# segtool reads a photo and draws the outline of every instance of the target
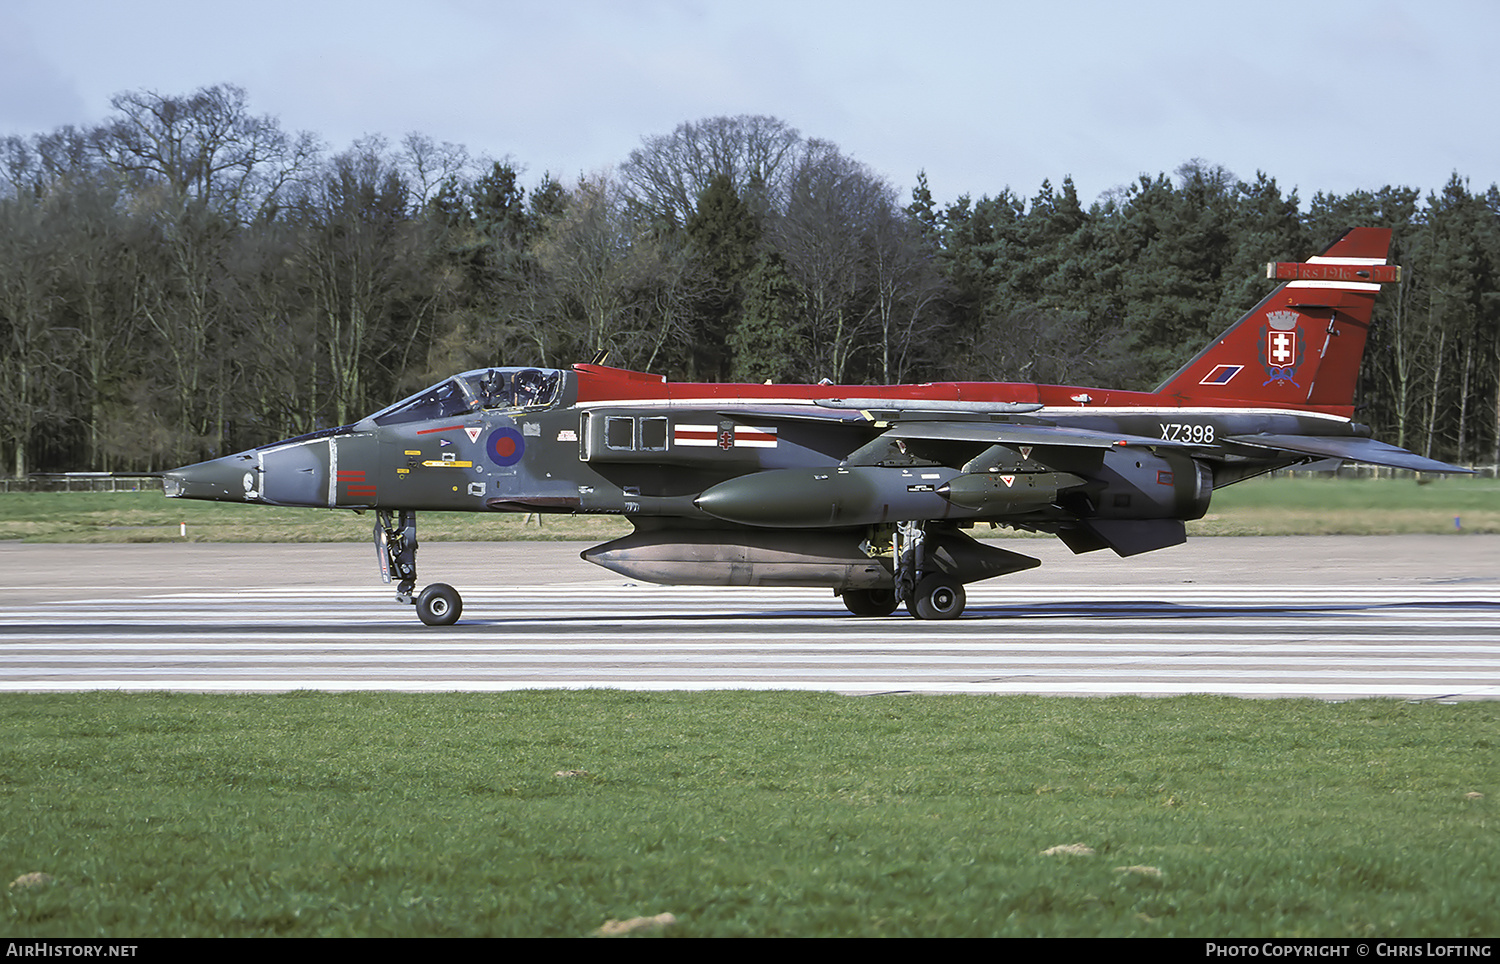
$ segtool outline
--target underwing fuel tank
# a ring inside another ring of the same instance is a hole
[[[863,529],[834,532],[791,532],[771,530],[642,529],[622,538],[585,550],[582,559],[632,578],[669,585],[774,586],[833,587],[836,591],[892,588],[894,564],[889,551],[882,553],[872,548]],[[930,532],[925,543],[929,570],[945,573],[965,584],[1038,566],[1038,559],[979,542],[956,530]]]
[[[903,468],[870,466],[767,470],[734,478],[708,488],[694,502],[705,513],[726,521],[755,526],[807,528],[868,525],[898,521],[967,518],[974,513],[958,507],[938,494],[937,489],[958,474],[954,469],[940,466]]]
[[[960,475],[938,487],[937,493],[954,504],[971,509],[1024,509],[1048,505],[1055,501],[1060,490],[1085,484],[1085,480],[1071,473],[1057,472],[1019,472],[1015,473],[971,473]]]
[[[861,547],[863,536],[857,532],[788,533],[771,530],[725,532],[721,530],[646,530],[585,550],[580,558],[632,578],[663,584],[746,586],[832,586],[842,589],[872,589],[892,586],[891,561],[868,555]]]

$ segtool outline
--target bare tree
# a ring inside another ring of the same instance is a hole
[[[227,266],[247,224],[269,222],[285,202],[288,187],[308,176],[318,159],[320,144],[310,135],[287,136],[273,118],[250,115],[243,88],[221,84],[181,97],[145,92],[120,93],[111,102],[118,115],[94,132],[94,146],[107,167],[126,184],[129,215],[155,242],[134,248],[138,313],[154,332],[171,380],[180,458],[221,450],[234,365],[232,315],[227,301],[237,280]]]
[[[111,99],[112,106],[121,115],[96,132],[96,148],[111,167],[143,184],[164,184],[167,195],[185,206],[193,202],[241,224],[262,215],[279,203],[285,186],[311,172],[322,148],[311,134],[288,136],[273,118],[249,114],[244,89],[231,85],[209,86],[183,98],[151,92],[122,93]]]
[[[410,188],[382,139],[366,138],[335,158],[298,205],[302,234],[299,264],[310,293],[309,308],[326,363],[332,410],[337,424],[344,424],[368,405],[369,378],[385,358],[394,369],[402,369],[415,352],[420,319],[400,317],[413,295],[411,287],[418,262],[411,249]]]
[[[24,477],[29,469],[27,453],[35,425],[44,409],[49,370],[57,356],[51,351],[52,312],[59,298],[56,263],[41,204],[35,198],[24,196],[0,201],[0,430],[10,451],[10,462],[16,477]]]
[[[608,354],[613,364],[650,368],[672,340],[686,340],[689,306],[698,292],[693,286],[700,283],[678,240],[661,237],[626,216],[618,185],[603,176],[582,182],[572,194],[563,215],[550,220],[532,251],[542,274],[543,310],[532,322],[534,340],[548,365]]]
[[[867,257],[880,342],[879,378],[887,384],[904,381],[914,352],[922,345],[931,343],[942,326],[937,306],[946,293],[946,287],[931,259],[922,248],[920,226],[905,212],[893,208],[876,212],[867,240]]]
[[[52,200],[58,209],[59,276],[67,304],[62,322],[66,327],[66,340],[71,349],[66,355],[80,403],[72,418],[83,424],[85,464],[92,468],[107,469],[119,454],[111,450],[112,434],[105,424],[123,417],[117,391],[131,373],[146,367],[140,350],[144,328],[131,310],[131,294],[123,279],[130,236],[129,223],[119,210],[119,193],[113,179],[78,177],[60,182]]]
[[[696,209],[698,199],[718,175],[726,175],[738,196],[763,209],[779,207],[784,200],[801,137],[797,131],[775,117],[744,115],[733,117],[717,117],[679,125],[672,134],[647,137],[619,168],[626,195],[647,218],[676,228],[685,225]]]
[[[438,143],[428,136],[411,131],[402,139],[399,160],[407,177],[415,206],[419,208],[431,201],[442,184],[462,177],[470,168],[470,159],[466,147],[448,142]]]
[[[898,216],[894,189],[865,166],[840,154],[832,144],[809,140],[800,153],[789,186],[785,214],[772,222],[771,237],[787,263],[788,273],[803,290],[814,359],[818,372],[839,383],[849,374],[851,357],[863,344],[879,304],[870,242],[882,221]]]

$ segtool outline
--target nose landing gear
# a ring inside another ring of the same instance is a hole
[[[376,510],[377,521],[374,527],[374,541],[382,578],[386,584],[398,579],[396,601],[414,605],[418,616],[424,624],[431,626],[452,625],[462,613],[462,599],[452,586],[441,583],[431,584],[414,596],[416,581],[416,551],[418,547],[415,510],[404,510]]]

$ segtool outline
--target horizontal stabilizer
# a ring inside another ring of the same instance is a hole
[[[1403,449],[1369,438],[1257,434],[1227,437],[1225,441],[1295,454],[1337,459],[1424,472],[1472,474],[1472,470],[1424,457]]]

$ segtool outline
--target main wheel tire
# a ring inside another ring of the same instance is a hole
[[[933,620],[957,619],[962,613],[966,604],[966,594],[962,584],[943,574],[935,573],[926,576],[919,580],[908,603],[909,610],[915,618]]]
[[[462,611],[462,601],[458,592],[450,585],[438,583],[430,585],[422,590],[415,603],[418,616],[424,624],[431,626],[450,625],[457,621]]]
[[[897,607],[894,589],[850,589],[843,592],[841,597],[847,609],[855,616],[868,617],[881,617],[891,615]]]

